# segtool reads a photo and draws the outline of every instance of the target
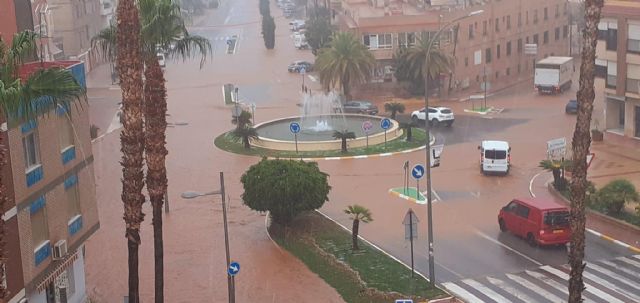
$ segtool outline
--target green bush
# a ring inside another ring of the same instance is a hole
[[[619,179],[610,182],[599,190],[596,192],[595,200],[590,202],[595,204],[594,206],[604,212],[615,215],[620,214],[627,202],[636,202],[640,201],[640,196],[634,185],[627,180]]]

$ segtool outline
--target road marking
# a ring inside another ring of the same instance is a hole
[[[542,266],[543,264],[520,252],[496,240],[478,230],[476,230],[476,234],[477,234],[486,239],[520,256],[535,264],[539,266]]]
[[[640,297],[633,294],[629,293],[625,290],[591,273],[592,264],[588,264],[583,274],[586,277],[601,285],[610,289],[618,293],[631,299],[635,302],[640,302]],[[619,277],[619,281],[627,285],[624,278],[614,274],[615,276]],[[617,278],[604,272],[600,272],[615,279]],[[589,269],[589,271],[586,270]]]
[[[640,289],[640,284],[631,281],[626,278],[607,269],[592,263],[588,263],[586,268],[590,268],[601,273],[617,280],[625,284],[634,288],[635,289]],[[640,302],[640,298],[636,301]]]
[[[625,257],[620,257],[616,259],[626,263],[636,267],[640,268],[640,263],[633,260],[631,260]]]
[[[316,77],[312,75],[308,75],[309,79],[314,82],[317,82],[318,81]]]
[[[505,291],[515,297],[525,302],[533,302],[537,301],[532,298],[521,292],[515,288],[510,286],[505,282],[496,278],[487,277],[487,280],[491,283]]]
[[[622,303],[624,302],[608,294],[601,291],[594,286],[585,282],[584,281],[584,285],[587,291],[606,301],[610,303],[616,302],[617,303]],[[540,267],[540,268],[566,281],[570,280],[568,274],[547,265]],[[598,280],[603,280],[596,277],[597,280],[593,279],[595,282],[607,287],[609,287],[599,282]],[[587,274],[585,271],[584,273],[585,277]]]
[[[532,177],[529,183],[529,189],[530,195],[534,198],[536,198],[535,194],[533,192],[532,188],[534,180],[541,174],[545,172],[543,171],[542,171]]]
[[[632,256],[635,258],[639,260],[640,260],[640,255],[634,255],[636,256]]]
[[[548,300],[552,302],[564,302],[564,300],[536,285],[523,278],[516,275],[510,274],[506,274],[507,277],[512,280],[530,290],[534,292]]]
[[[455,284],[453,283],[448,282],[446,283],[442,283],[442,284],[445,288],[464,301],[468,303],[484,303],[484,301],[483,301],[474,295]]]
[[[432,189],[432,202],[442,201],[442,200],[435,190]],[[424,192],[421,192],[422,195],[426,197],[428,192],[426,189]],[[433,199],[434,197],[435,199],[435,200]]]
[[[600,263],[607,265],[614,268],[627,274],[635,277],[639,279],[640,281],[640,273],[635,271],[632,271],[626,268],[620,266],[612,262],[604,260],[601,260]],[[639,264],[636,266],[640,268],[640,264]]]
[[[510,300],[506,299],[506,298],[487,287],[480,283],[474,280],[468,279],[463,279],[462,282],[481,292],[483,294],[489,297],[494,301],[498,303],[510,303]]]
[[[586,231],[602,239],[606,240],[623,247],[635,252],[640,252],[640,248],[635,247],[606,235],[604,235],[601,233],[591,229],[588,229],[587,227]]]
[[[470,193],[473,197],[478,198],[480,197],[480,193],[479,191],[477,192],[470,192]]]
[[[525,274],[526,273],[531,276],[560,291],[564,294],[568,296],[568,292],[567,287],[560,283],[545,275],[544,274],[533,271],[525,270]],[[591,302],[586,299],[585,298],[585,302]]]

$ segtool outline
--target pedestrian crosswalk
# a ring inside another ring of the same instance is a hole
[[[466,302],[472,303],[491,302],[503,303],[508,302],[567,302],[568,294],[568,283],[570,268],[567,264],[559,266],[544,265],[535,269],[501,276],[486,277],[474,279],[465,279],[458,281],[441,283],[448,292]],[[583,275],[585,286],[583,293],[584,302],[594,303],[598,302],[617,303],[640,302],[640,255],[619,257],[609,260],[602,260],[594,262],[587,262]]]

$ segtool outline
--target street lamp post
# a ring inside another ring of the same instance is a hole
[[[229,245],[227,216],[226,205],[226,198],[224,182],[224,173],[220,171],[220,189],[214,191],[203,193],[192,191],[187,191],[182,193],[181,197],[185,199],[191,199],[203,196],[220,195],[222,199],[223,218],[224,234],[225,242],[226,258],[227,270],[231,264],[230,257]],[[234,276],[227,273],[228,287],[228,295],[229,303],[235,303],[235,283]]]
[[[430,40],[427,47],[424,70],[423,71],[424,75],[425,93],[424,97],[425,103],[425,131],[427,135],[426,146],[426,167],[427,189],[427,201],[428,223],[428,240],[429,274],[429,278],[431,286],[435,286],[435,268],[433,240],[432,206],[431,158],[430,155],[431,151],[430,140],[430,132],[428,112],[429,104],[428,92],[429,84],[429,79],[428,70],[430,53],[433,42],[437,40],[442,32],[450,26],[459,21],[466,18],[481,14],[485,11],[479,10],[457,18],[443,25]]]

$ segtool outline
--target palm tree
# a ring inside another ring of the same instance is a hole
[[[401,65],[407,68],[407,76],[411,79],[424,79],[425,70],[430,79],[437,79],[439,75],[450,71],[454,64],[453,58],[433,46],[429,52],[429,65],[425,67],[425,61],[429,45],[429,39],[424,38],[422,39],[417,39],[417,45],[408,49],[404,52],[400,53],[400,60],[404,61],[407,64]]]
[[[165,80],[156,54],[160,50],[172,57],[179,57],[185,60],[192,55],[201,54],[200,68],[202,67],[211,48],[209,41],[203,37],[189,34],[182,18],[179,5],[172,0],[139,0],[140,20],[142,24],[140,50],[145,65],[144,98],[145,145],[147,169],[147,187],[153,211],[155,269],[155,296],[156,302],[163,302],[163,252],[162,229],[162,207],[167,190],[166,161],[167,150],[165,145],[167,124],[166,119],[167,106]],[[92,45],[97,46],[106,58],[113,61],[117,58],[117,42],[114,38],[117,34],[117,29],[113,26],[100,31],[92,40]]]
[[[577,93],[578,109],[572,144],[572,151],[574,163],[572,169],[571,192],[571,213],[570,217],[572,233],[569,254],[569,264],[571,268],[568,290],[569,290],[569,303],[577,303],[582,302],[582,292],[585,288],[583,280],[584,263],[585,235],[585,199],[588,186],[587,178],[587,163],[586,159],[591,142],[590,129],[595,94],[594,89],[595,61],[598,27],[604,0],[585,0],[585,23],[586,27],[583,32],[583,43],[579,84],[579,89]]]
[[[252,125],[252,117],[251,113],[245,110],[242,110],[241,114],[236,118],[236,128],[241,129]]]
[[[412,140],[412,129],[414,126],[415,125],[411,122],[404,122],[400,123],[399,127],[406,132],[406,140],[407,142],[411,142]]]
[[[241,141],[245,149],[247,149],[247,150],[251,148],[251,143],[250,145],[251,140],[257,140],[259,139],[258,134],[256,129],[250,126],[250,124],[241,128],[237,128],[230,133],[232,137],[233,138],[238,140]]]
[[[0,36],[0,108],[6,121],[11,125],[15,125],[21,122],[30,120],[47,114],[52,110],[60,106],[68,108],[71,102],[81,100],[85,94],[84,90],[73,77],[69,71],[61,68],[50,68],[38,70],[30,75],[25,79],[19,79],[18,69],[28,58],[32,58],[36,47],[37,34],[31,31],[22,31],[14,35],[11,45],[6,44]],[[7,259],[5,247],[5,221],[0,219],[0,300],[4,302],[8,294],[3,282],[5,275],[5,263]],[[0,218],[4,215],[4,208],[8,199],[5,188],[4,181],[0,173]],[[4,136],[0,136],[0,172],[3,172],[6,159]]]
[[[359,222],[368,223],[374,220],[373,219],[370,210],[360,205],[355,204],[347,207],[344,211],[346,214],[350,215],[350,219],[353,220],[352,231],[352,249],[355,251],[359,250],[358,244]]]
[[[347,151],[347,139],[354,139],[356,138],[355,133],[347,130],[343,130],[345,131],[334,131],[333,136],[333,138],[341,140],[341,149],[342,153],[346,153]]]
[[[384,106],[385,112],[391,112],[391,119],[396,119],[396,114],[399,113],[404,113],[405,109],[405,105],[401,103],[397,102],[392,102],[388,103],[385,103]]]
[[[347,100],[351,99],[350,92],[351,85],[367,82],[370,78],[375,65],[375,59],[369,50],[350,32],[341,32],[333,35],[332,41],[329,43],[330,47],[322,50],[321,49],[316,61],[316,67],[320,77],[320,82],[327,91],[336,86],[340,86],[344,95]]]
[[[134,0],[122,0],[118,3],[117,12],[118,27],[116,32],[117,60],[117,66],[122,94],[122,115],[123,129],[120,136],[123,155],[121,162],[123,167],[122,190],[122,198],[124,206],[124,220],[126,224],[126,235],[128,247],[128,264],[129,268],[128,285],[129,302],[139,303],[139,262],[138,252],[140,243],[140,226],[145,217],[141,209],[145,199],[141,191],[144,185],[143,172],[144,135],[143,126],[143,81],[142,76],[143,68],[142,45],[140,37],[141,26],[137,8]]]

